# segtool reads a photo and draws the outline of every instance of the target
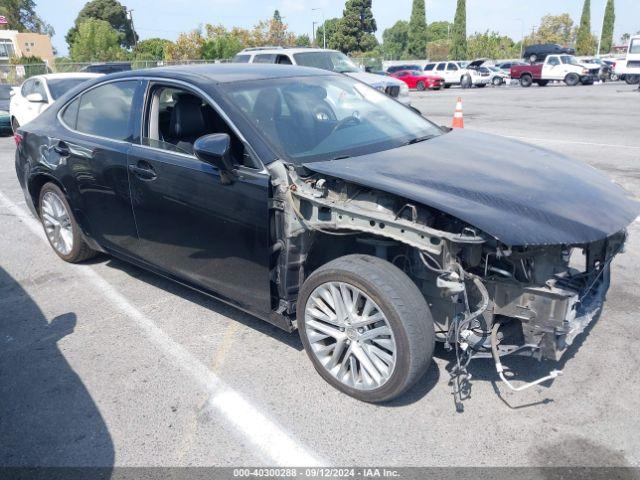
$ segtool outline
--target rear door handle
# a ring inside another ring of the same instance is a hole
[[[138,162],[138,165],[129,165],[129,170],[141,179],[149,181],[157,179],[157,174],[151,165],[146,162]]]
[[[69,146],[64,142],[63,141],[59,141],[53,148],[54,151],[60,155],[65,157],[70,155],[71,153]]]

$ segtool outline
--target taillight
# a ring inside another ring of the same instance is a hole
[[[23,135],[17,132],[14,135],[14,137],[15,143],[17,147],[21,144],[23,140]]]

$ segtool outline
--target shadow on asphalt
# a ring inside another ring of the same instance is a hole
[[[76,325],[76,314],[71,312],[60,315],[48,321],[34,301],[15,279],[0,266],[0,467],[39,467],[85,466],[104,467],[99,478],[109,478],[114,459],[114,448],[110,434],[97,406],[80,378],[73,370],[59,349],[57,342],[73,332]]]
[[[288,333],[273,325],[203,293],[197,291],[138,267],[134,265],[106,255],[100,255],[93,259],[93,263],[101,263],[106,261],[107,266],[124,272],[134,278],[154,286],[166,292],[177,296],[238,322],[263,334],[268,335],[286,345],[299,351],[304,349],[297,332]]]

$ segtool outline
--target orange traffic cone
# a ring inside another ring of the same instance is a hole
[[[463,110],[462,105],[462,98],[458,97],[456,105],[456,107],[453,119],[452,128],[464,128]]]

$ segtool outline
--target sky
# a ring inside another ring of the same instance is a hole
[[[341,16],[345,0],[119,0],[133,11],[134,25],[141,38],[161,37],[173,40],[182,32],[191,30],[204,23],[221,24],[227,27],[237,26],[250,28],[259,21],[270,17],[275,9],[279,10],[290,30],[297,34],[307,33],[311,37],[313,21],[322,22],[322,12],[326,19]],[[515,40],[521,39],[523,28],[526,33],[539,24],[540,18],[546,14],[569,13],[577,24],[580,18],[583,0],[467,0],[467,23],[468,35],[478,31],[493,30],[510,36]],[[68,51],[64,36],[87,0],[36,0],[38,14],[54,27],[56,32],[53,42],[60,55],[65,55]],[[409,20],[413,0],[373,0],[373,11],[378,27],[377,36],[381,39],[382,32],[399,20]],[[614,39],[618,39],[624,33],[634,33],[640,31],[640,0],[616,0],[616,21]],[[453,20],[456,4],[456,0],[426,0],[427,21]],[[606,0],[592,0],[592,29],[595,34],[600,32]],[[322,11],[311,11],[319,7]]]

